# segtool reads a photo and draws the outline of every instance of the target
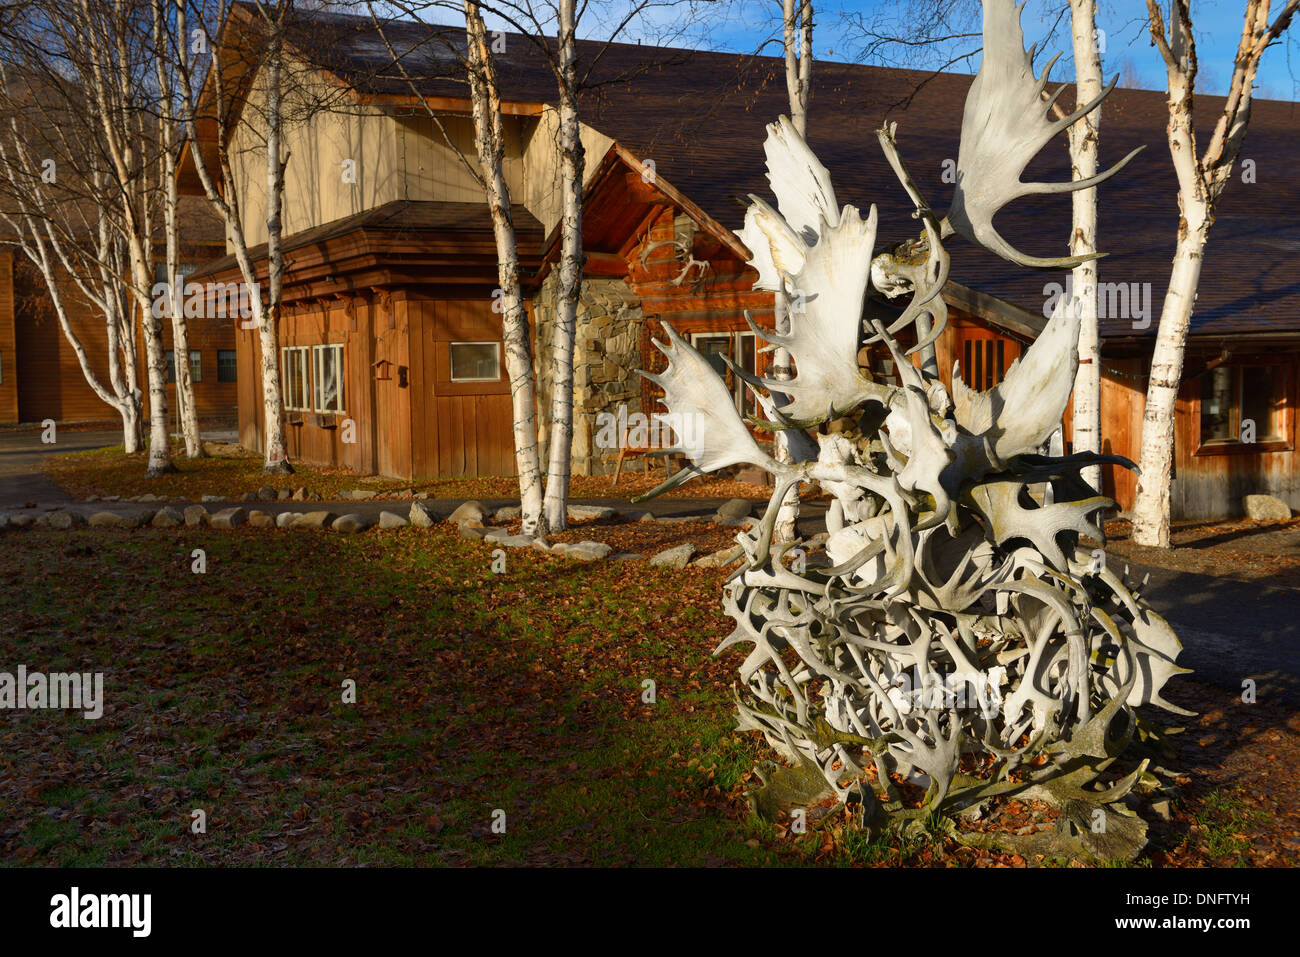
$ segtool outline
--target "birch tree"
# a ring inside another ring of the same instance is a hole
[[[811,93],[813,18],[812,0],[783,0],[783,47],[784,69],[791,123],[801,137],[806,137],[808,105]],[[795,541],[799,507],[798,486],[792,486],[781,503],[775,526],[775,537],[778,542]],[[777,334],[789,336],[791,330],[790,299],[782,289],[774,294],[774,323]],[[788,381],[792,374],[789,351],[779,347],[773,354],[772,378],[777,381]],[[788,433],[780,429],[775,436],[776,461],[787,464],[792,462]],[[803,300],[796,290],[796,303]]]
[[[213,16],[200,15],[191,33],[183,1],[177,3],[173,49],[183,117],[197,176],[205,195],[225,224],[227,239],[235,257],[251,309],[251,321],[258,334],[264,422],[264,473],[292,473],[285,436],[283,392],[280,379],[278,335],[283,277],[281,206],[283,202],[285,159],[281,156],[282,100],[285,63],[284,26],[293,4],[287,0],[257,0],[250,5],[255,15],[241,14],[226,0],[218,0]],[[244,57],[260,54],[265,97],[262,118],[265,124],[267,203],[267,293],[265,302],[249,251],[238,190],[225,137],[231,122],[234,92],[226,87],[230,53],[210,28],[210,20],[239,35]],[[212,170],[199,144],[198,126],[200,120],[212,122],[216,129],[217,170]],[[196,47],[210,51],[207,63],[207,86],[201,98],[196,71],[201,65]],[[247,23],[236,23],[236,16],[247,16]]]
[[[1185,347],[1197,291],[1204,251],[1221,196],[1231,177],[1249,126],[1254,84],[1261,60],[1267,48],[1286,32],[1300,4],[1300,0],[1287,0],[1270,21],[1271,0],[1246,0],[1242,30],[1223,107],[1218,114],[1203,152],[1199,151],[1193,112],[1197,67],[1196,46],[1188,0],[1170,0],[1168,23],[1155,0],[1147,0],[1150,35],[1166,67],[1168,98],[1167,137],[1177,179],[1177,195],[1180,214],[1176,248],[1168,287],[1162,306],[1148,382],[1139,466],[1141,470],[1133,513],[1133,540],[1140,545],[1167,548],[1170,544],[1170,510],[1176,402],[1183,373]]]
[[[28,52],[6,42],[0,68],[0,216],[7,228],[4,240],[24,257],[41,278],[61,333],[77,358],[78,368],[94,394],[121,416],[124,452],[132,455],[142,449],[142,393],[138,385],[136,322],[132,301],[122,281],[126,267],[122,238],[111,222],[102,198],[107,191],[103,172],[86,162],[94,158],[94,130],[80,123],[72,102],[77,93],[32,62]],[[69,294],[79,295],[92,307],[92,322],[104,323],[108,379],[98,374],[95,359],[82,341],[89,327],[84,313],[70,309]]]

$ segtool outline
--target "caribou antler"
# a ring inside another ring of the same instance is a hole
[[[964,108],[954,198],[945,220],[948,229],[1015,264],[1035,268],[1071,268],[1098,255],[1041,258],[1022,253],[1004,240],[993,226],[993,218],[1002,207],[1025,195],[1070,192],[1101,184],[1125,166],[1143,147],[1137,148],[1108,170],[1084,179],[1057,183],[1021,182],[1021,174],[1046,143],[1098,106],[1114,87],[1118,76],[1094,99],[1062,119],[1050,121],[1047,115],[1065,87],[1061,87],[1045,99],[1042,95],[1059,54],[1048,62],[1039,78],[1034,75],[1031,51],[1026,53],[1020,19],[1023,3],[1017,6],[1012,0],[984,0],[983,57],[979,72],[970,87]]]

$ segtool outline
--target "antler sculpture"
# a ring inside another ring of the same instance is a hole
[[[1066,266],[1078,260],[1029,257],[1008,246],[991,226],[996,211],[1020,195],[1082,188],[1114,175],[1128,159],[1092,179],[1054,185],[1020,183],[1021,171],[1048,140],[1101,101],[1050,124],[1041,95],[1048,69],[1036,80],[1011,0],[985,0],[985,59],[967,98],[954,203],[943,221],[933,214],[905,170],[891,127],[877,137],[925,229],[907,257],[875,254],[877,214],[838,204],[829,174],[785,117],[770,126],[765,147],[776,209],[754,196],[740,236],[751,251],[759,288],[784,291],[792,305],[792,331],[783,337],[749,324],[766,342],[790,351],[797,375],[778,384],[731,367],[759,393],[766,426],[791,436],[792,464],[777,463],[756,444],[713,367],[668,325],[667,371],[646,376],[663,388],[667,416],[692,464],[655,491],[656,495],[698,474],[745,462],[773,473],[776,488],[760,526],[737,537],[748,559],[724,586],[724,607],[737,625],[717,650],[749,644],[736,695],[740,728],[758,731],[793,767],[775,772],[753,800],[767,814],[829,795],[859,804],[865,822],[911,821],[932,812],[952,812],[1013,793],[1040,797],[1062,808],[1064,821],[1097,810],[1106,827],[1059,838],[1099,857],[1134,857],[1146,828],[1117,802],[1146,774],[1147,762],[1120,776],[1117,763],[1139,728],[1133,707],[1152,704],[1185,714],[1160,696],[1181,648],[1170,627],[1104,564],[1104,552],[1079,548],[1080,536],[1103,540],[1098,515],[1115,505],[1081,480],[1080,469],[1103,461],[1135,468],[1126,458],[1086,453],[1054,458],[1037,453],[1060,422],[1077,370],[1078,315],[1063,299],[1043,332],[993,389],[975,393],[954,372],[952,397],[935,374],[908,361],[894,335],[914,323],[920,350],[941,334],[947,314],[940,294],[950,265],[941,240],[955,232],[1022,266]],[[798,546],[825,554],[796,573],[770,545],[778,506],[792,484],[815,482],[830,499],[825,531]],[[859,348],[881,342],[897,363],[899,385],[882,384],[858,369]],[[897,322],[863,321],[869,295],[913,296]],[[1051,483],[1055,501],[1040,505],[1030,490]],[[924,799],[907,800],[905,781],[924,785]],[[841,420],[837,433],[808,431],[833,418]]]

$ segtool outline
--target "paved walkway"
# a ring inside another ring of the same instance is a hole
[[[1150,582],[1144,593],[1151,605],[1173,625],[1185,647],[1179,663],[1195,670],[1197,679],[1238,692],[1245,678],[1255,679],[1259,699],[1281,700],[1300,707],[1300,591],[1141,565],[1113,557],[1112,568],[1132,567],[1130,580],[1150,574]],[[77,503],[45,477],[38,465],[45,455],[107,446],[120,443],[120,432],[66,432],[55,447],[41,445],[38,433],[0,433],[0,509],[19,508],[34,502],[39,510],[62,508],[88,516],[98,511],[132,512],[147,506],[135,503]],[[411,501],[251,502],[241,501],[203,503],[211,511],[234,505],[268,512],[328,510],[337,514],[356,513],[375,521],[382,510],[390,510],[406,516]],[[627,500],[573,499],[573,503],[614,507],[625,517],[635,519],[648,512],[659,517],[709,516],[725,499],[668,499],[633,504]],[[824,507],[807,502],[801,512],[800,530],[808,536],[820,530]],[[445,519],[464,500],[433,499],[423,502],[434,515]],[[493,509],[518,503],[515,499],[486,499],[482,504]],[[755,503],[756,515],[764,503]]]

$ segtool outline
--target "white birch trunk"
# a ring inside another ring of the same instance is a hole
[[[813,12],[811,0],[783,0],[783,40],[786,84],[792,125],[802,137],[807,135],[807,109],[811,80]],[[790,487],[780,505],[774,527],[774,541],[781,543],[794,541],[797,536],[797,523],[799,512],[798,483]],[[781,335],[789,335],[791,320],[788,300],[782,291],[774,293],[774,330]],[[773,354],[772,378],[779,381],[788,380],[792,375],[789,351],[777,348]],[[785,431],[778,431],[774,443],[774,457],[779,463],[790,464],[792,459]]]
[[[283,39],[277,23],[272,26],[271,45],[266,67],[267,85],[267,214],[268,304],[258,328],[263,389],[265,429],[264,433],[265,473],[289,473],[293,471],[288,462],[278,356],[278,332],[284,264],[281,247],[284,170],[281,154]]]
[[[510,193],[503,171],[504,138],[496,73],[483,19],[477,3],[467,0],[465,7],[469,62],[469,77],[475,132],[475,142],[486,199],[490,208],[497,250],[506,368],[511,387],[514,448],[520,488],[523,534],[538,535],[546,532],[543,510],[544,498],[537,438],[534,372],[528,319],[519,282],[516,233],[512,222]]]
[[[1088,260],[1072,270],[1073,291],[1081,316],[1078,350],[1079,362],[1073,394],[1072,421],[1073,451],[1101,452],[1100,351],[1098,320],[1098,269],[1096,260]],[[1096,0],[1070,0],[1077,90],[1076,103],[1081,105],[1097,98],[1103,87],[1100,53],[1096,39]],[[1072,125],[1068,132],[1074,180],[1088,178],[1098,173],[1100,106]],[[1094,254],[1097,249],[1097,187],[1091,187],[1072,193],[1073,226],[1069,252],[1076,256]],[[1088,466],[1080,475],[1097,490],[1102,488],[1101,466]]]
[[[559,0],[559,144],[561,156],[562,232],[552,358],[551,434],[548,471],[544,501],[544,515],[547,528],[554,532],[567,528],[567,502],[569,494],[573,427],[573,367],[575,330],[583,267],[582,214],[584,159],[577,105],[575,55],[575,0]]]

